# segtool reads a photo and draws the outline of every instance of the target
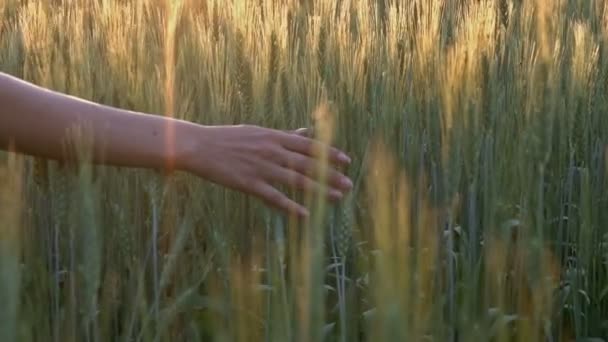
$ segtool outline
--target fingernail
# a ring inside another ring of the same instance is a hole
[[[304,218],[308,218],[309,216],[309,211],[307,209],[303,208],[302,207],[299,211],[300,215]]]
[[[333,198],[338,199],[342,199],[343,197],[343,193],[340,191],[333,189],[331,190],[330,191],[330,196]]]
[[[345,177],[343,178],[342,178],[341,182],[343,186],[349,189],[352,189],[353,185],[352,181],[349,178]]]
[[[351,163],[351,159],[345,154],[344,153],[340,153],[339,156],[339,160],[344,163],[350,164]]]

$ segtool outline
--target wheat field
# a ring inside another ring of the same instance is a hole
[[[52,89],[121,108],[172,116],[204,124],[252,124],[281,129],[308,127],[328,131],[334,143],[354,159],[348,173],[356,185],[340,204],[331,205],[306,194],[291,193],[312,208],[311,222],[303,223],[269,209],[258,201],[186,174],[162,175],[153,171],[89,165],[84,159],[74,166],[6,153],[0,153],[0,341],[603,341],[608,338],[608,195],[606,161],[608,133],[608,1],[604,0],[140,0],[0,0],[0,70]],[[324,118],[313,115],[324,107]]]

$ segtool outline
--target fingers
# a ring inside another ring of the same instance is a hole
[[[296,152],[315,158],[319,158],[322,156],[322,152],[326,149],[328,150],[328,158],[330,162],[339,165],[348,165],[351,161],[349,157],[343,152],[335,148],[301,135],[308,131],[301,130],[299,134],[286,134],[282,136],[281,143],[283,147],[294,152]]]
[[[264,182],[259,182],[254,188],[254,194],[263,200],[268,205],[276,208],[287,213],[296,214],[298,217],[305,218],[309,216],[309,211],[303,206],[290,199],[284,194],[269,184]]]
[[[282,166],[289,169],[294,170],[305,176],[313,179],[322,177],[319,173],[320,169],[320,163],[316,160],[305,155],[289,151],[286,150],[282,159]],[[343,192],[346,192],[352,189],[353,185],[349,178],[328,165],[324,178],[326,181],[332,188],[339,189]]]
[[[286,169],[276,165],[268,166],[267,173],[264,178],[268,178],[268,182],[261,181],[251,190],[252,194],[263,200],[266,204],[276,208],[286,213],[295,214],[299,217],[304,218],[309,217],[309,210],[288,197],[269,183],[275,181],[303,191],[313,192],[318,193],[324,190],[321,184],[302,174],[293,170]],[[329,199],[335,201],[343,198],[343,193],[337,189],[329,188],[327,194]]]
[[[314,193],[321,193],[324,189],[322,185],[317,181],[305,175],[294,170],[285,168],[275,164],[267,166],[266,177],[269,182],[277,182],[305,192]],[[333,201],[337,201],[343,197],[343,191],[340,191],[338,188],[330,187],[327,190],[327,198]]]
[[[257,164],[257,175],[258,179],[255,184],[249,183],[249,192],[263,200],[266,204],[288,213],[293,213],[302,218],[306,217],[310,214],[305,207],[295,202],[273,186],[275,182],[289,186],[298,190],[309,192],[319,193],[326,190],[327,196],[330,200],[338,200],[342,198],[344,193],[352,189],[353,183],[336,169],[340,166],[347,166],[351,161],[347,155],[338,149],[313,139],[313,130],[309,128],[301,128],[293,131],[278,131],[278,136],[273,133],[274,143],[279,143],[282,148],[274,150],[270,153],[265,154],[261,160],[262,164]],[[330,163],[322,175],[319,174],[321,164],[319,159],[326,156]],[[319,179],[326,181],[328,185],[325,189]]]

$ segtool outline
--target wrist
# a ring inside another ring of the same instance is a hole
[[[178,130],[176,128],[176,141],[174,161],[176,170],[192,173],[198,173],[196,164],[202,160],[207,160],[208,156],[204,155],[208,152],[209,145],[206,141],[208,140],[211,127],[183,121],[180,121]]]

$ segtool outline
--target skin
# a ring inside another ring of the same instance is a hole
[[[338,200],[352,188],[352,182],[339,171],[350,163],[350,158],[340,150],[309,138],[310,132],[305,129],[290,132],[249,125],[221,126],[206,126],[166,117],[124,110],[94,103],[39,87],[6,74],[0,74],[0,148],[43,158],[65,161],[74,159],[73,155],[65,148],[69,130],[75,127],[85,127],[92,140],[92,163],[107,165],[188,172],[207,180],[256,197],[275,208],[304,217],[309,215],[308,210],[279,191],[276,186],[282,184],[303,191],[320,191],[322,187],[318,173],[320,151],[326,149],[330,165],[325,176],[328,186],[328,196],[330,200]]]

